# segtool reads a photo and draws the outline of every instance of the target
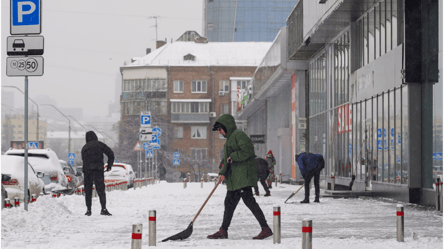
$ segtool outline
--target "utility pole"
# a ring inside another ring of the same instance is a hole
[[[149,16],[148,19],[155,19],[155,23],[154,27],[156,28],[156,42],[158,39],[157,33],[158,35],[157,30],[157,26],[158,28],[157,22],[157,18],[159,18],[162,16]],[[152,25],[151,27],[153,27]]]

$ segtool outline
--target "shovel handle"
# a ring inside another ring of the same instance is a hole
[[[284,203],[285,203],[296,194],[305,186],[303,184],[300,188],[290,195]]]
[[[194,222],[197,218],[200,213],[210,198],[220,183],[220,181],[217,181],[217,183],[205,201],[195,216],[191,223],[195,223]]]

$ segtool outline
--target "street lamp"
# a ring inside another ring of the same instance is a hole
[[[39,107],[36,102],[35,102],[30,98],[28,97],[29,101],[30,100],[36,105],[37,109],[37,122],[36,133],[37,131],[36,135],[36,139],[38,142],[39,138]],[[13,86],[3,86],[1,87],[14,88],[18,90],[22,93],[25,94],[24,92],[17,87]]]
[[[68,119],[69,125],[69,132],[68,147],[68,153],[70,153],[71,149],[70,143],[71,141],[71,130],[70,119],[66,116],[58,109],[53,105],[51,104],[42,104],[42,106],[50,106],[54,108],[55,109],[66,118]]]

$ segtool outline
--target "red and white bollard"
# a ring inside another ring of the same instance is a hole
[[[335,177],[332,173],[331,180],[331,190],[335,190]]]
[[[304,219],[302,222],[302,249],[312,249],[312,220],[310,219]]]
[[[133,224],[132,230],[132,234],[131,249],[141,249],[142,247],[142,224]]]
[[[275,176],[275,187],[277,187],[277,176]]]
[[[282,184],[282,172],[281,174],[280,172],[279,177],[280,184]]]
[[[156,210],[149,210],[149,246],[156,246]]]
[[[58,193],[57,196],[58,199],[61,195],[61,193]]]
[[[281,210],[280,206],[274,206],[273,209],[273,244],[277,244],[276,243],[280,244],[281,242]]]
[[[215,178],[214,180],[215,186],[217,183],[217,179],[219,178]]]
[[[203,176],[201,179],[201,188],[203,188]]]
[[[9,198],[5,198],[5,205],[4,203],[5,207],[6,208],[11,208],[10,199]]]
[[[187,186],[187,178],[184,178],[183,183],[184,183],[183,188],[185,189]]]
[[[36,194],[32,194],[32,197],[31,202],[36,202]]]
[[[14,203],[15,207],[19,207],[20,206],[20,202],[19,197],[15,197],[14,199]]]
[[[404,206],[400,204],[398,204],[397,207],[397,213],[396,211],[397,219],[397,241],[400,242],[404,242]]]

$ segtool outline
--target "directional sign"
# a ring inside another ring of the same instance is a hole
[[[68,158],[68,160],[75,160],[75,153],[69,153]]]
[[[173,155],[174,158],[179,158],[180,155],[179,152],[174,152]]]
[[[146,114],[142,114],[141,117],[141,126],[151,126],[151,115]]]
[[[39,56],[34,56],[36,57],[7,57],[6,68],[6,75],[9,76],[42,76],[43,74],[43,61],[44,63],[43,57]]]
[[[39,143],[37,142],[29,142],[29,149],[38,149],[39,147]]]
[[[42,36],[9,36],[7,39],[7,55],[11,56],[18,55],[26,56],[31,55],[43,55],[44,49],[44,37]]]
[[[153,158],[153,150],[147,150],[146,153],[146,158]]]
[[[180,165],[180,159],[173,159],[173,165],[178,166],[176,165]]]
[[[159,143],[158,135],[152,135],[152,138],[151,143],[157,143],[155,144]]]
[[[157,135],[160,136],[161,136],[162,131],[159,127],[155,127],[151,130],[154,132],[157,132]]]
[[[153,147],[149,144],[151,143],[146,142],[142,144],[143,149],[145,150],[149,150]]]
[[[28,34],[41,34],[41,20],[42,20],[41,0],[11,0],[11,4],[10,9],[11,12],[10,17],[10,31],[11,35]]]

